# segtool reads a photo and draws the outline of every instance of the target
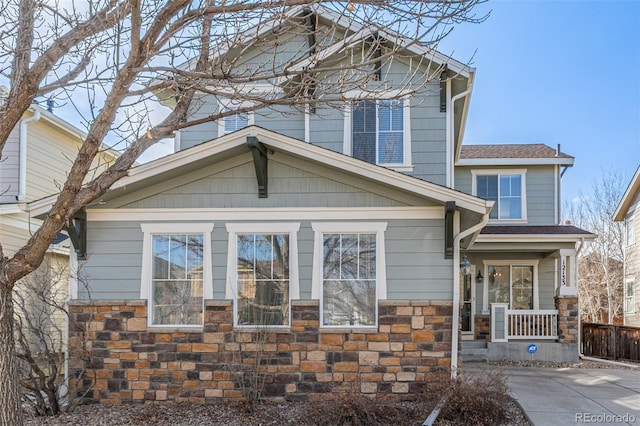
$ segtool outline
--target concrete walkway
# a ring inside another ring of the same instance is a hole
[[[640,425],[640,370],[571,368],[511,367],[491,366],[486,363],[465,363],[462,371],[477,374],[494,369],[498,369],[506,374],[511,394],[522,407],[530,421],[536,426],[588,424],[631,424]]]

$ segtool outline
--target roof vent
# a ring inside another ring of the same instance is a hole
[[[557,143],[556,155],[554,156],[559,157],[561,153],[560,146],[562,145],[558,144]]]

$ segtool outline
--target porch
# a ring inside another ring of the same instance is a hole
[[[556,297],[556,305],[559,309],[510,309],[507,303],[491,303],[490,316],[476,315],[475,320],[474,334],[463,333],[463,338],[461,354],[463,362],[511,360],[530,360],[572,363],[578,361],[577,320],[578,319],[577,298]]]

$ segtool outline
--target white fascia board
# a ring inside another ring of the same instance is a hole
[[[640,165],[635,173],[620,202],[613,216],[613,221],[621,221],[625,220],[625,218],[632,204],[635,197],[640,191]]]
[[[0,215],[4,215],[15,214],[23,212],[23,211],[18,204],[8,204],[4,205],[0,205]]]
[[[431,207],[376,207],[354,208],[243,208],[195,208],[159,209],[151,208],[93,209],[87,210],[87,220],[92,221],[144,221],[148,222],[163,221],[204,221],[209,220],[213,217],[223,221],[253,220],[259,217],[261,221],[282,220],[389,220],[397,219],[418,220],[440,220],[444,218],[444,207],[438,206]]]
[[[458,166],[504,166],[527,165],[558,165],[573,166],[574,162],[573,158],[563,158],[502,158],[465,159],[458,160],[455,165]]]
[[[578,242],[582,240],[592,240],[596,238],[596,235],[590,234],[520,234],[498,235],[479,234],[475,242],[476,244],[480,243],[503,242],[517,243],[536,242],[543,242],[547,243],[560,242]]]

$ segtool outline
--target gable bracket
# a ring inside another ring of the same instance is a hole
[[[445,204],[445,246],[444,259],[452,259],[454,250],[453,244],[454,242],[454,215],[456,208],[456,203],[453,201],[447,201]]]
[[[83,209],[75,214],[73,218],[70,218],[68,224],[64,228],[67,232],[70,238],[76,253],[78,260],[86,260],[87,234],[86,213]]]
[[[246,145],[251,149],[253,157],[258,187],[258,192],[259,198],[268,198],[268,193],[267,189],[268,185],[267,148],[262,143],[258,141],[257,137],[251,136],[247,137]]]

